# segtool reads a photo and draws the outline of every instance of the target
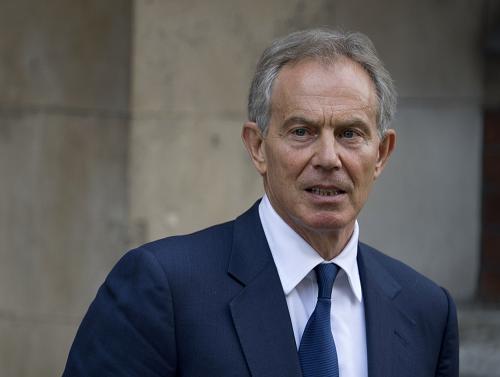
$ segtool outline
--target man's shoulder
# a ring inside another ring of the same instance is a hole
[[[208,247],[219,247],[225,245],[232,240],[234,220],[211,226],[201,230],[188,234],[170,236],[166,237],[146,243],[138,247],[140,249],[144,249],[157,254],[157,253],[161,254],[167,251],[170,253],[181,252],[185,252],[188,250],[206,249]]]
[[[384,275],[393,279],[402,289],[402,296],[407,296],[416,301],[422,300],[432,302],[447,302],[449,299],[449,294],[438,284],[432,280],[405,263],[386,254],[366,244],[359,242],[359,250],[363,259],[364,264],[379,271],[383,271]]]
[[[216,225],[190,234],[167,237],[143,244],[125,253],[115,265],[107,278],[108,282],[112,282],[121,276],[129,276],[129,280],[134,279],[144,285],[146,281],[162,281],[165,285],[167,280],[172,291],[184,291],[185,287],[200,284],[210,284],[210,280],[226,275],[228,263],[232,248],[233,220],[225,223]]]
[[[413,279],[421,279],[428,280],[431,284],[432,281],[416,270],[412,267],[405,263],[395,258],[390,256],[379,250],[369,245],[359,241],[359,250],[364,258],[369,262],[373,263],[374,260],[382,267],[393,275],[400,275],[410,277]]]
[[[189,234],[170,236],[143,244],[129,251],[119,260],[114,269],[121,266],[148,266],[152,268],[160,267],[162,272],[173,279],[178,278],[184,281],[186,276],[196,272],[198,276],[217,276],[226,275],[233,251],[239,245],[241,247],[242,239],[241,232],[245,234],[243,242],[253,242],[254,236],[260,225],[258,218],[258,202],[247,211],[233,220],[212,226]]]
[[[146,243],[128,252],[127,254],[135,254],[140,258],[152,258],[163,267],[164,270],[173,273],[180,273],[182,269],[190,268],[195,265],[209,269],[217,265],[221,268],[226,264],[232,248],[234,220],[219,224],[188,234],[171,236]]]
[[[258,219],[258,205],[260,201],[259,199],[253,206],[233,220],[210,226],[204,229],[188,234],[170,236],[146,243],[138,247],[138,249],[145,250],[161,256],[166,253],[172,255],[179,253],[194,253],[201,252],[205,253],[207,249],[222,249],[231,247],[233,241],[235,224],[240,223],[240,227],[247,231],[251,232],[250,228],[254,228],[261,222]]]

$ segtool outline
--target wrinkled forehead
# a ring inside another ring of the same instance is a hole
[[[280,112],[301,111],[314,113],[331,114],[346,112],[367,112],[376,114],[378,104],[375,86],[371,78],[361,65],[347,58],[340,58],[333,62],[327,62],[309,59],[283,67],[275,81],[271,101],[271,113]]]

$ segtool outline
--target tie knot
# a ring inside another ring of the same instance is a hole
[[[331,299],[331,294],[333,286],[338,270],[338,266],[333,263],[323,263],[316,266],[315,269],[317,279],[318,289],[318,298],[324,298]]]

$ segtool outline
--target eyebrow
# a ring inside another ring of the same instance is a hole
[[[300,124],[313,127],[317,127],[321,125],[320,124],[319,122],[312,119],[309,119],[305,117],[301,116],[293,116],[287,119],[286,119],[281,128],[282,129],[286,129],[293,124]]]
[[[374,129],[367,123],[364,120],[356,118],[357,119],[351,119],[346,121],[342,121],[338,122],[338,127],[340,130],[345,129],[351,128],[355,128],[359,130],[364,133],[367,137],[372,138],[377,132],[377,127]]]
[[[367,123],[363,119],[356,117],[352,118],[343,120],[339,120],[336,125],[340,127],[350,127],[348,126],[355,127],[365,128],[369,127]]]
[[[292,116],[284,121],[282,125],[281,129],[285,130],[292,125],[295,124],[303,125],[313,127],[321,127],[321,122],[302,116]],[[335,123],[335,127],[358,127],[366,131],[369,127],[365,120],[356,116],[355,117],[344,119],[339,120]]]

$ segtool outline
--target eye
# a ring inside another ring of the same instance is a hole
[[[310,142],[315,139],[317,135],[317,131],[313,128],[308,126],[299,125],[292,128],[288,131],[287,135],[290,142],[298,143],[302,145]]]
[[[358,135],[357,134],[354,130],[350,129],[346,129],[341,132],[341,137],[347,139],[351,139]]]
[[[309,132],[306,128],[302,127],[298,127],[300,128],[296,128],[291,131],[292,135],[299,137],[303,137],[308,135],[309,133]]]

